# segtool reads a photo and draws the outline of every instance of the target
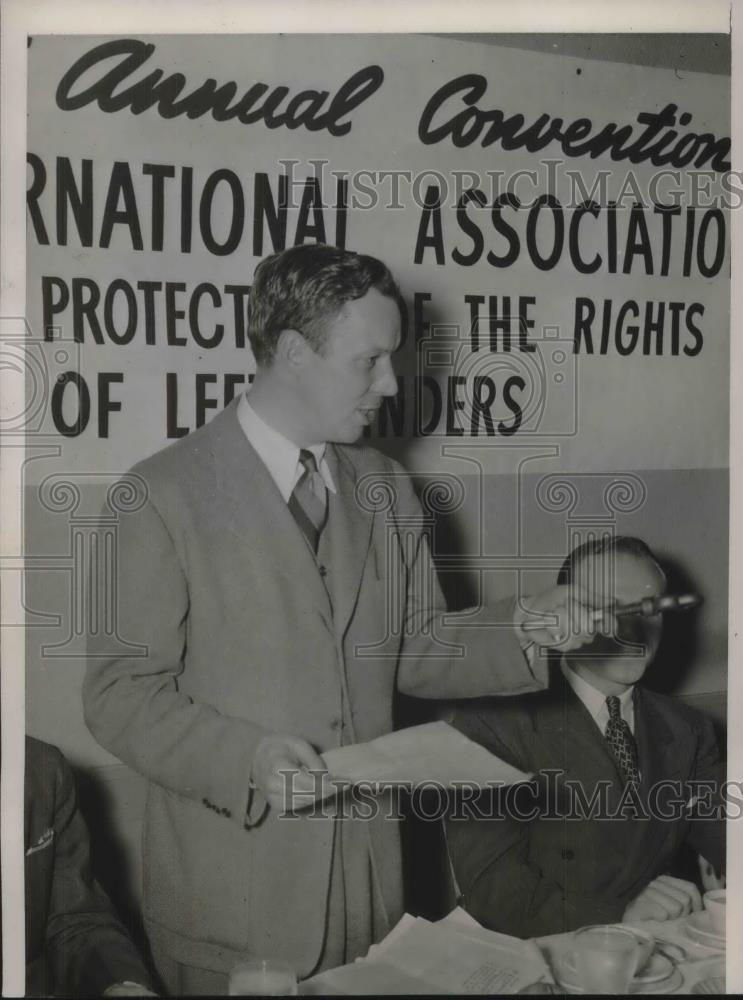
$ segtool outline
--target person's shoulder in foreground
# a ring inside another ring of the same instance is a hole
[[[27,736],[24,799],[24,820],[27,996],[53,994],[75,996],[153,995],[151,979],[135,946],[114,912],[111,903],[93,878],[90,868],[88,830],[78,809],[74,774],[58,748]]]

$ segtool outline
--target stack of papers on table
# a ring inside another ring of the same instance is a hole
[[[366,782],[385,784],[408,783],[415,785],[433,782],[448,786],[466,783],[484,787],[513,784],[527,780],[532,776],[506,763],[443,721],[408,728],[387,734],[372,741],[331,749],[323,755],[330,777],[353,783]]]
[[[547,967],[538,948],[531,942],[485,930],[459,909],[442,921],[435,923],[406,914],[385,939],[371,948],[367,956],[353,964],[328,971],[303,984],[301,992],[308,995],[325,993],[368,994],[514,994],[524,987],[549,976]]]

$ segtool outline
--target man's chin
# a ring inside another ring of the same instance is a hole
[[[360,424],[357,426],[349,426],[342,428],[336,430],[332,436],[327,441],[338,444],[353,444],[360,440],[363,434],[364,427]]]
[[[352,444],[360,440],[366,429],[373,426],[377,413],[375,408],[370,410],[356,410],[343,424],[336,425],[331,436],[326,437],[327,441],[340,444]]]
[[[632,685],[641,680],[648,666],[648,662],[643,656],[634,660],[628,657],[620,663],[613,664],[611,668],[606,671],[607,678],[621,684]]]
[[[645,657],[631,658],[624,658],[618,659],[606,659],[576,660],[597,680],[630,687],[642,679],[648,665],[648,661]]]

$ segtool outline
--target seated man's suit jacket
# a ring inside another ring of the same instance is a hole
[[[129,657],[113,651],[103,630],[89,639],[90,663],[83,692],[86,721],[100,743],[150,779],[144,831],[144,907],[150,939],[177,961],[225,972],[242,956],[284,957],[304,976],[315,967],[323,945],[333,837],[333,819],[277,817],[250,789],[251,764],[257,743],[270,732],[301,736],[321,752],[348,742],[368,740],[392,730],[394,688],[414,696],[437,698],[525,692],[546,686],[546,667],[531,669],[511,628],[458,627],[443,622],[444,603],[431,564],[421,511],[405,471],[372,449],[330,445],[326,453],[338,494],[328,493],[327,566],[323,575],[270,474],[245,437],[236,417],[236,401],[206,426],[132,469],[133,493],[118,524],[117,635],[138,646]],[[402,882],[398,824],[382,819],[367,822],[380,894],[390,923],[402,913]],[[511,621],[510,606],[499,621]]]
[[[98,996],[114,983],[127,981],[149,986],[150,978],[133,944],[113,912],[110,902],[92,877],[89,867],[89,844],[86,826],[77,808],[75,784],[71,769],[58,749],[27,737],[26,748],[24,839],[25,847],[25,895],[27,995]]]
[[[655,877],[668,872],[681,845],[686,842],[720,869],[724,868],[724,820],[700,818],[702,805],[694,805],[695,796],[716,798],[687,782],[720,782],[722,772],[711,724],[705,717],[673,699],[636,686],[634,692],[635,731],[641,776],[637,797],[629,796],[619,768],[601,731],[559,671],[554,671],[549,691],[507,702],[488,699],[457,707],[452,724],[498,756],[527,772],[541,772],[533,783],[511,794],[511,810],[506,807],[506,795],[483,795],[477,805],[479,812],[504,818],[473,818],[469,808],[447,822],[447,839],[453,867],[466,910],[487,927],[524,938],[562,932],[587,924],[620,921],[627,904]],[[580,782],[587,804],[582,816],[589,817],[591,796],[597,792],[606,796],[609,816],[617,814],[625,794],[621,818],[567,818],[574,800],[567,783]]]

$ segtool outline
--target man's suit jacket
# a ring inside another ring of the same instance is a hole
[[[618,811],[624,784],[619,768],[598,726],[559,672],[554,670],[549,691],[505,703],[486,700],[457,707],[452,723],[474,740],[528,773],[560,769],[564,775],[537,778],[537,796],[526,786],[513,800],[519,815],[529,817],[536,805],[540,818],[520,820],[506,810],[503,795],[497,801],[504,819],[463,818],[447,821],[447,842],[465,908],[487,927],[524,938],[566,931],[586,924],[620,921],[627,904],[654,878],[667,872],[685,840],[719,869],[724,867],[724,821],[680,818],[672,800],[679,797],[675,787],[658,782],[682,782],[680,806],[685,806],[696,794],[686,781],[720,781],[721,767],[710,721],[674,699],[637,686],[634,692],[635,730],[641,775],[639,808],[630,805],[623,819],[559,819],[571,810],[566,781],[580,782],[588,802],[601,782],[605,783],[609,815]],[[493,804],[487,795],[477,805],[481,812]],[[640,818],[643,808],[651,818]]]
[[[133,944],[114,915],[109,901],[92,877],[89,867],[89,842],[85,824],[77,808],[74,777],[62,754],[55,748],[31,738],[26,738],[25,805],[24,813],[27,995],[98,996],[114,983],[129,981],[149,987],[150,978]]]
[[[262,819],[248,788],[252,757],[259,741],[269,732],[298,735],[323,752],[344,742],[369,740],[391,730],[394,688],[416,696],[449,698],[500,692],[516,694],[545,686],[546,668],[531,670],[511,629],[460,628],[443,622],[441,590],[429,570],[421,513],[407,474],[381,454],[364,447],[329,447],[328,460],[339,493],[329,495],[329,567],[324,578],[273,480],[239,427],[235,402],[209,424],[134,468],[147,494],[140,508],[120,517],[116,597],[120,637],[147,647],[140,659],[106,656],[104,636],[92,636],[83,698],[87,723],[102,745],[151,779],[144,827],[145,911],[150,937],[178,961],[225,971],[242,955],[284,956],[304,975],[313,969],[322,947],[332,845],[332,820],[278,817],[270,810]],[[381,821],[368,824],[388,916],[395,920],[401,911],[401,864],[396,823]]]

